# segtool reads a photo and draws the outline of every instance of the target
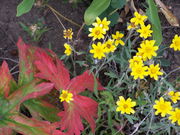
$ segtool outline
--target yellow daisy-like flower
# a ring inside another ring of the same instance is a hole
[[[64,45],[65,49],[64,53],[68,56],[71,55],[72,51],[72,49],[70,45],[66,43]]]
[[[153,56],[157,56],[156,50],[158,50],[158,46],[154,46],[155,42],[155,40],[147,40],[143,41],[140,45],[141,48],[138,48],[138,51],[141,53],[144,60],[148,58],[149,59],[153,58],[151,57]]]
[[[126,44],[121,40],[124,36],[124,34],[123,34],[118,31],[117,30],[115,35],[113,34],[112,33],[112,37],[115,41],[115,45],[118,46],[116,45],[121,44],[123,46]]]
[[[93,28],[89,28],[89,30],[91,33],[87,36],[92,37],[93,37],[93,41],[97,39],[104,39],[104,35],[106,32],[101,26],[97,26]]]
[[[169,120],[171,120],[172,124],[173,123],[177,121],[178,125],[180,126],[180,109],[179,108],[175,108],[175,111],[171,111],[170,113]]]
[[[139,78],[141,79],[145,79],[143,78],[148,75],[147,71],[148,67],[146,66],[144,66],[140,64],[136,64],[130,69],[132,70],[131,75],[132,77],[133,75],[135,80]]]
[[[137,25],[136,25],[133,23],[129,23],[127,29],[128,30],[134,29],[138,28]]]
[[[110,39],[107,39],[109,40],[104,43],[105,47],[106,54],[107,53],[114,52],[116,48],[116,46],[114,44],[114,40]]]
[[[110,30],[109,29],[109,26],[110,22],[109,20],[108,22],[106,17],[101,21],[102,20],[98,17],[96,17],[96,22],[92,24],[92,25],[96,27],[97,26],[103,27],[101,28],[104,29],[106,31]]]
[[[180,92],[177,92],[171,91],[167,94],[171,97],[169,98],[174,102],[172,103],[177,103],[178,100],[180,100]]]
[[[160,112],[161,116],[161,117],[165,117],[165,115],[170,113],[173,108],[172,109],[171,102],[167,101],[164,101],[164,99],[162,96],[159,101],[157,99],[155,102],[156,104],[152,107],[155,109],[156,109],[155,115],[158,115]]]
[[[60,99],[60,102],[67,101],[65,102],[70,103],[70,101],[73,101],[73,94],[69,92],[67,91],[69,90],[62,90],[62,94],[61,92],[59,99]]]
[[[73,34],[72,29],[71,27],[70,29],[66,29],[63,31],[64,35],[64,38],[67,39],[72,39]]]
[[[133,58],[129,60],[129,67],[131,68],[135,66],[136,65],[142,65],[143,67],[143,61],[141,56],[133,56]]]
[[[133,23],[135,23],[133,24],[137,26],[139,24],[144,24],[144,22],[147,18],[147,16],[144,16],[140,14],[137,12],[135,12],[134,15],[136,17],[131,18],[130,22]]]
[[[146,26],[145,25],[141,25],[141,28],[136,31],[139,33],[140,33],[140,37],[144,38],[145,39],[152,36],[151,33],[154,31],[150,30],[151,26],[150,24]]]
[[[94,48],[90,50],[90,54],[91,53],[95,54],[93,56],[94,58],[103,59],[101,58],[105,57],[105,51],[106,53],[105,46],[104,44],[101,44],[101,42],[98,42],[96,46],[96,44],[92,44],[92,48]]]
[[[171,43],[170,48],[172,48],[176,51],[180,51],[180,36],[179,36],[176,34],[173,39],[172,41],[172,45]]]
[[[155,78],[153,79],[158,80],[158,76],[161,75],[163,75],[162,71],[161,73],[160,70],[159,64],[155,65],[153,64],[151,64],[148,69],[148,71],[147,71],[151,78]]]
[[[117,112],[121,111],[121,114],[126,114],[124,113],[128,114],[132,114],[130,113],[134,114],[135,113],[134,109],[131,108],[134,107],[136,104],[136,102],[132,101],[131,98],[128,98],[126,101],[123,96],[120,96],[118,101],[116,103],[118,107],[116,109]]]

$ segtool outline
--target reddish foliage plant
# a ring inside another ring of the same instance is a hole
[[[40,77],[39,78],[48,80],[53,83],[56,89],[61,91],[62,90],[67,90],[73,94],[73,99],[74,100],[69,103],[65,102],[63,102],[64,109],[65,110],[57,114],[61,117],[61,121],[59,122],[61,130],[67,130],[66,135],[80,135],[81,131],[85,130],[84,129],[81,118],[85,119],[90,125],[91,128],[94,133],[95,127],[95,122],[94,118],[97,118],[97,111],[98,103],[92,99],[84,96],[79,95],[79,94],[87,89],[91,91],[94,91],[94,86],[98,85],[97,86],[98,91],[99,90],[103,90],[104,88],[103,87],[88,70],[82,74],[72,79],[70,79],[69,71],[67,70],[62,62],[57,57],[53,52],[49,51],[49,55],[44,51],[40,50],[36,52],[36,57],[40,59],[35,61],[35,64],[40,72],[36,74],[36,77]],[[58,131],[57,134],[58,135]]]
[[[38,99],[34,101],[34,99],[49,93],[54,86],[54,84],[49,82],[44,82],[40,79],[34,78],[34,75],[36,71],[36,67],[33,65],[33,61],[35,61],[34,53],[38,50],[41,50],[35,47],[29,46],[24,43],[21,38],[20,38],[17,44],[19,52],[19,78],[17,82],[12,77],[7,64],[4,60],[0,69],[0,78],[1,76],[0,83],[0,135],[10,135],[18,133],[25,135],[55,135],[56,131],[57,123],[50,123],[55,121],[56,117],[49,117],[46,115],[41,115],[47,113],[45,111],[58,112],[53,106],[47,103],[39,101]],[[33,112],[32,117],[30,118],[21,113],[22,110],[20,106],[23,104],[31,108],[30,112]],[[40,110],[34,109],[32,108],[44,108]],[[48,122],[41,119],[42,117]],[[35,118],[33,114],[37,114]]]

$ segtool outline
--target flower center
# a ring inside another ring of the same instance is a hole
[[[142,69],[141,68],[137,68],[136,71],[137,74],[141,74],[142,73]]]
[[[94,33],[97,35],[101,34],[100,33],[100,31],[98,30]]]
[[[127,103],[126,105],[125,103],[123,106],[124,109],[127,109],[128,107]]]
[[[65,99],[69,96],[67,95],[69,94],[65,93],[61,95],[63,96],[62,97]]]
[[[152,52],[152,48],[150,47],[146,47],[145,49],[146,53],[151,53]]]
[[[164,110],[165,111],[168,107],[163,103],[161,103],[159,107],[161,111],[162,110],[163,111]]]
[[[154,69],[151,69],[151,73],[154,74],[157,72],[156,69],[152,68]]]
[[[108,44],[105,46],[110,49],[112,47],[110,46],[112,45]]]
[[[97,48],[96,51],[96,53],[101,53],[101,49],[99,48]]]

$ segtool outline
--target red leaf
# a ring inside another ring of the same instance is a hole
[[[1,76],[0,83],[0,93],[3,93],[5,96],[6,98],[8,96],[10,89],[10,83],[13,79],[11,75],[7,64],[6,61],[3,61],[2,66],[0,68],[0,78]]]
[[[70,79],[68,70],[66,69],[61,61],[56,58],[55,57],[55,61],[53,61],[53,60],[49,55],[48,56],[46,52],[42,51],[36,51],[36,57],[39,58],[39,59],[35,61],[35,65],[36,65],[40,72],[41,73],[36,74],[36,78],[37,77],[44,79],[49,80],[55,84],[55,88],[58,89],[62,89],[68,84]]]
[[[94,90],[95,83],[97,85],[97,89],[102,90],[104,89],[102,85],[98,82],[92,74],[89,74],[89,71],[84,72],[83,74],[74,78],[70,81],[69,73],[67,69],[66,69],[61,61],[57,59],[57,56],[55,56],[55,60],[54,60],[48,55],[43,51],[37,51],[36,56],[37,57],[39,58],[35,63],[40,72],[36,76],[40,78],[48,80],[55,84],[55,88],[59,90],[63,90],[61,89],[67,90],[73,93],[73,98],[74,100],[68,104],[64,102],[64,111],[59,113],[59,116],[62,118],[60,122],[61,130],[67,130],[67,135],[80,135],[80,132],[84,130],[83,124],[82,123],[81,118],[84,118],[89,123],[92,130],[93,132],[95,129],[95,123],[94,118],[98,117],[97,116],[97,109],[98,103],[93,100],[87,97],[82,96],[78,95],[77,94],[85,90],[86,88],[92,91]],[[52,54],[51,51],[50,54]]]
[[[68,135],[64,133],[59,130],[55,130],[52,135]]]
[[[51,124],[50,122],[46,121],[37,120],[33,118],[29,118],[23,115],[14,115],[10,118],[16,122],[16,123],[10,122],[8,123],[8,127],[10,127],[16,131],[24,135],[34,135],[38,133],[42,135],[53,135],[53,133],[56,129],[58,127],[57,123],[55,123]],[[33,130],[29,127],[32,127],[36,129],[37,130]],[[21,123],[19,124],[15,124],[17,123]],[[30,129],[32,130],[29,130]]]
[[[20,86],[21,86],[28,83],[34,79],[34,74],[35,74],[37,70],[35,64],[34,66],[34,61],[38,58],[36,57],[35,56],[35,52],[38,50],[43,50],[41,49],[40,48],[25,44],[22,39],[21,36],[18,40],[17,44],[19,55],[19,71],[20,69],[19,76],[19,80],[18,82]]]
[[[67,88],[65,88],[73,93],[76,93],[77,94],[85,90],[86,89],[93,91],[94,91],[95,80],[93,79],[95,79],[93,75],[94,74],[90,74],[89,71],[84,72],[82,75],[76,77],[71,80]],[[104,90],[104,88],[97,80],[98,86],[98,88],[96,89],[100,90]]]
[[[95,127],[95,123],[94,118],[98,117],[97,116],[97,109],[98,105],[97,102],[87,97],[78,95],[74,97],[74,101],[72,103],[68,104],[69,103],[64,103],[64,111],[59,113],[58,115],[62,118],[60,122],[61,130],[65,130],[65,129],[69,130],[67,132],[68,135],[80,135],[80,131],[82,131],[84,130],[83,125],[81,119],[82,118],[83,118],[89,123],[92,130],[94,133]]]
[[[0,135],[12,135],[12,129],[7,127],[3,128],[0,128]]]
[[[50,92],[54,85],[53,83],[43,83],[39,84],[38,85],[39,81],[40,80],[36,79],[34,80],[20,88],[11,94],[8,98],[12,104],[15,103],[17,103],[18,100],[19,104],[26,100],[33,98],[37,98],[38,96],[42,96]]]
[[[49,93],[52,89],[54,86],[54,84],[52,83],[42,83],[38,85],[34,88],[35,90],[35,91],[29,94],[25,97],[24,98],[21,102],[25,102],[24,101],[32,98],[36,98],[40,96],[42,96]]]

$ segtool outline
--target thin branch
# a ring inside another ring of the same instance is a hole
[[[9,60],[16,63],[20,63],[19,62],[10,58],[6,58],[0,57],[0,59],[5,60]]]

